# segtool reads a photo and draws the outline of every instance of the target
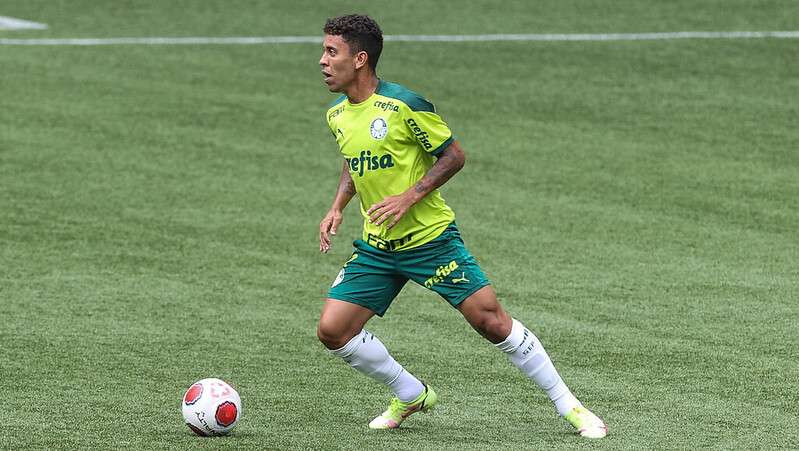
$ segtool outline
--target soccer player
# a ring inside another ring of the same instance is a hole
[[[530,330],[503,310],[485,275],[462,241],[452,212],[437,189],[464,166],[465,153],[431,103],[403,86],[377,78],[376,68],[382,49],[383,35],[378,25],[367,15],[347,15],[327,20],[324,29],[323,53],[319,62],[328,90],[344,94],[333,103],[325,117],[345,160],[333,204],[320,224],[320,251],[326,253],[342,220],[342,211],[357,192],[364,220],[363,238],[354,242],[354,251],[335,278],[322,310],[317,332],[321,342],[334,354],[365,375],[388,386],[395,395],[387,410],[370,422],[370,429],[396,429],[410,414],[431,409],[439,401],[435,392],[394,360],[380,340],[363,327],[375,315],[382,316],[408,279],[439,294],[463,315],[470,325],[509,357],[512,363],[546,392],[560,414],[584,437],[601,438],[608,432],[602,420],[584,407],[563,382],[538,338]]]

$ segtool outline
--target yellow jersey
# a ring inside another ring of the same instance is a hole
[[[389,220],[378,226],[370,223],[366,212],[374,204],[389,196],[401,194],[416,184],[433,165],[437,156],[455,140],[448,126],[437,113],[433,104],[417,94],[398,84],[380,80],[376,90],[369,98],[359,104],[352,104],[345,95],[338,98],[327,111],[326,118],[331,131],[347,164],[360,200],[360,207],[364,220],[363,240],[374,247],[388,251],[400,251],[417,247],[438,237],[455,218],[452,210],[448,207],[437,189],[431,192],[410,208],[398,223],[388,230]]]

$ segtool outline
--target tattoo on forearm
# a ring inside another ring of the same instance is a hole
[[[343,180],[341,185],[340,190],[349,195],[350,195],[354,196],[356,193],[356,189],[354,183],[351,178],[347,180]]]
[[[354,196],[357,192],[354,182],[346,168],[342,172],[340,179],[339,186],[339,192],[342,192],[350,196]]]
[[[416,184],[414,188],[417,193],[425,193],[439,187],[455,174],[461,167],[455,155],[447,151],[439,158],[420,181]]]

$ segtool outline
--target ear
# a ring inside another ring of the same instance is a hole
[[[368,63],[368,56],[367,52],[363,51],[359,51],[355,56],[355,68],[356,70],[361,68],[367,65]]]

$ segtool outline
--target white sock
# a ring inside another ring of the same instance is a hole
[[[496,344],[498,348],[507,353],[513,364],[545,391],[554,404],[560,415],[565,415],[574,408],[582,405],[570,391],[562,380],[537,337],[514,318],[511,333],[503,342]]]
[[[368,331],[362,330],[345,345],[338,349],[329,352],[340,357],[360,372],[379,382],[388,385],[398,398],[404,402],[409,402],[417,398],[424,390],[424,385],[415,377],[394,360],[380,340]]]

